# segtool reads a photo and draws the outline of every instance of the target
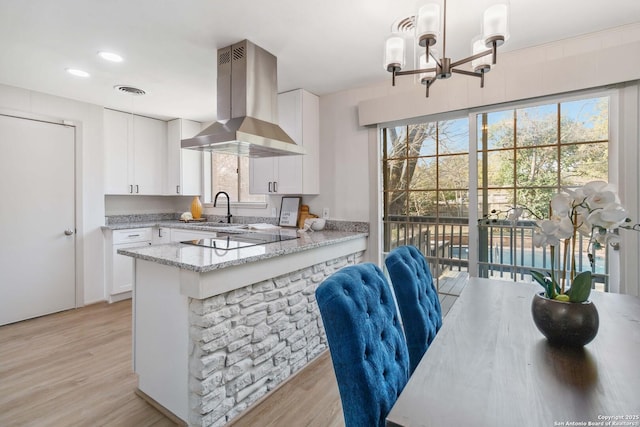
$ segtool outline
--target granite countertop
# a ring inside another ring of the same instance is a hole
[[[209,231],[219,231],[216,229],[222,229],[230,227],[243,227],[243,224],[231,224],[215,222],[198,222],[194,221],[190,222],[185,222],[177,220],[149,220],[151,221],[127,222],[117,223],[105,225],[101,227],[104,230],[115,230],[139,228],[152,227],[182,228],[187,229]]]
[[[178,243],[165,244],[128,249],[120,249],[117,253],[140,259],[202,273],[228,267],[262,260],[344,242],[369,236],[367,232],[331,231],[301,232],[292,229],[280,230],[287,233],[297,233],[299,238],[285,241],[229,250],[219,250],[186,244]],[[205,230],[211,230],[210,226],[200,226]],[[192,222],[188,228],[197,229]],[[152,225],[158,225],[157,221]]]

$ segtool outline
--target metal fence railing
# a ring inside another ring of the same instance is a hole
[[[384,251],[387,252],[400,245],[414,245],[424,254],[435,278],[447,270],[460,271],[468,271],[469,261],[469,224],[467,218],[442,218],[424,217],[390,217],[384,221]],[[492,277],[510,280],[531,281],[530,271],[534,269],[543,272],[551,272],[551,255],[549,247],[535,248],[532,237],[535,224],[531,221],[519,221],[515,224],[505,220],[478,224],[479,245],[478,250],[478,271],[480,277]],[[576,271],[591,270],[594,278],[594,287],[608,292],[608,272],[606,258],[608,253],[606,248],[595,250],[589,247],[588,239],[582,236],[578,236],[576,247]],[[563,267],[561,257],[556,253],[555,272],[561,271]],[[588,256],[589,251],[596,263],[591,266]]]

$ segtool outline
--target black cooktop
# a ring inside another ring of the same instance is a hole
[[[230,250],[283,241],[296,239],[299,236],[295,235],[264,233],[220,233],[214,238],[207,238],[194,240],[182,241],[181,243],[216,249]]]

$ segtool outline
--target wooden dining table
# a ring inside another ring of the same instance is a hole
[[[442,327],[419,364],[387,417],[387,426],[426,427],[481,426],[520,426],[543,427],[570,426],[640,426],[640,297],[592,291],[590,298],[598,309],[600,321],[598,334],[593,341],[581,348],[552,347],[533,323],[530,306],[534,294],[543,290],[538,284],[477,278],[471,279],[445,319]]]

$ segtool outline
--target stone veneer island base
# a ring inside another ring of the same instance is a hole
[[[315,290],[324,279],[342,267],[362,262],[366,244],[366,233],[341,233],[342,237],[331,243],[331,233],[324,233],[327,239],[318,246],[322,233],[316,233],[313,244],[305,245],[304,241],[278,243],[280,255],[264,258],[267,254],[208,271],[167,260],[172,250],[179,259],[187,256],[180,251],[209,251],[213,249],[171,245],[134,249],[119,252],[134,257],[135,279],[133,298],[134,370],[138,374],[140,395],[182,423],[195,426],[222,426],[238,416],[251,405],[277,387],[327,348],[326,338],[315,298]],[[206,252],[198,252],[198,257],[211,255]]]

